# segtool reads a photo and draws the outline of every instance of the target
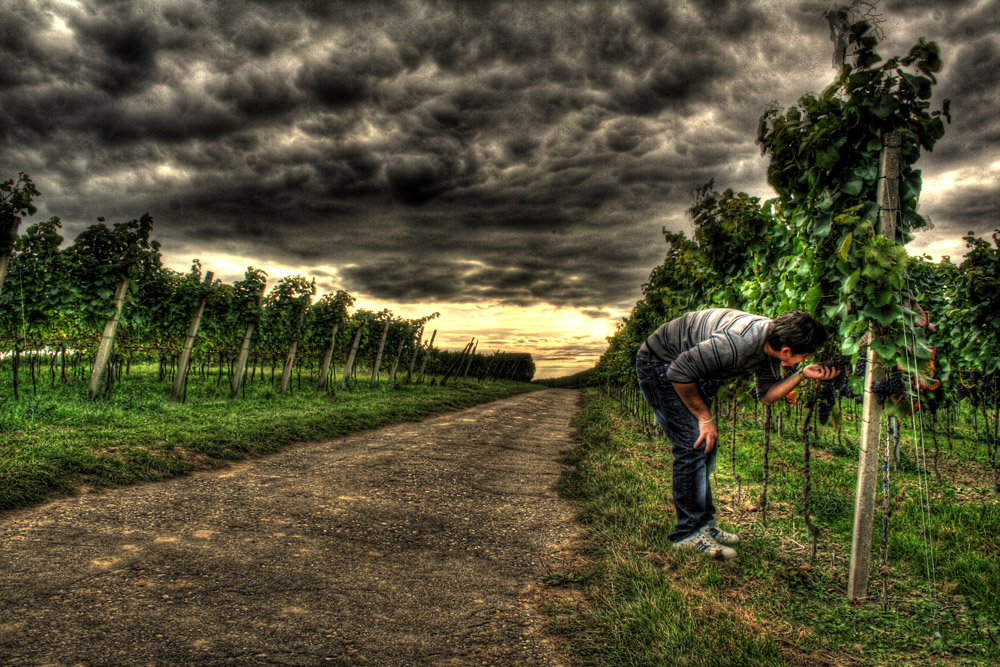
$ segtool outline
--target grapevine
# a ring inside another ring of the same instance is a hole
[[[818,419],[821,424],[826,424],[834,410],[838,397],[844,396],[849,398],[853,397],[853,391],[848,381],[850,374],[851,365],[849,356],[839,356],[833,359],[822,363],[823,367],[833,369],[840,372],[834,378],[820,383],[818,402]]]

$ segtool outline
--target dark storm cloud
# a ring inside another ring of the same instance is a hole
[[[1000,183],[990,186],[972,186],[964,188],[958,192],[953,191],[935,201],[933,206],[927,207],[926,213],[931,216],[934,227],[929,233],[933,238],[951,237],[956,238],[966,235],[970,231],[979,235],[987,234],[990,230],[1000,228],[1000,219],[997,214],[1000,209]]]
[[[584,309],[580,311],[585,315],[594,319],[606,319],[610,318],[614,316],[613,312],[606,309]]]
[[[444,261],[414,261],[400,262],[398,257],[387,257],[381,260],[367,260],[362,264],[343,268],[339,274],[344,280],[366,285],[387,299],[398,302],[428,303],[453,301],[464,302],[486,301],[505,305],[528,306],[549,301],[554,293],[561,295],[566,303],[584,302],[593,298],[594,290],[604,290],[611,287],[628,288],[617,280],[618,271],[597,270],[592,274],[580,276],[567,274],[559,263],[527,262],[520,264],[505,264],[498,252],[497,265],[461,260]],[[611,285],[605,283],[610,279]]]
[[[82,52],[91,56],[80,64],[89,70],[80,71],[84,78],[88,78],[99,88],[113,95],[119,95],[143,88],[157,77],[156,53],[161,46],[157,26],[149,17],[134,13],[127,4],[117,6],[106,14],[95,16],[76,15],[70,22],[70,26],[75,29]]]
[[[70,236],[100,215],[116,221],[152,212],[165,252],[208,258],[215,252],[302,267],[372,299],[427,302],[466,301],[576,306],[594,317],[629,306],[665,249],[659,230],[685,228],[691,189],[708,180],[770,197],[753,134],[758,116],[772,99],[785,108],[805,92],[820,90],[832,77],[825,2],[660,2],[450,2],[410,1],[241,3],[169,0],[142,3],[44,1],[0,4],[0,178],[27,171],[43,193],[39,216],[61,215]],[[946,65],[937,99],[952,98],[953,122],[924,178],[979,162],[981,178],[930,198],[928,211],[941,231],[992,228],[1000,122],[996,117],[1000,25],[991,3],[887,3],[886,39],[905,50],[921,35],[942,40]]]
[[[254,71],[239,74],[229,77],[218,89],[215,93],[218,99],[228,106],[233,106],[240,114],[250,117],[256,116],[273,117],[295,108],[300,102],[301,96],[299,92],[291,83],[264,72]]]
[[[954,165],[968,160],[970,153],[976,153],[986,146],[996,146],[1000,141],[1000,117],[997,113],[997,106],[1000,102],[1000,66],[1000,44],[995,35],[972,40],[954,47],[946,75],[943,79],[940,92],[936,97],[941,100],[950,99],[952,122],[949,127],[947,137],[935,150],[936,157],[945,163]]]

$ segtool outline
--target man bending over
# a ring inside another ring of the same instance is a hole
[[[717,527],[710,480],[715,465],[718,431],[708,407],[713,397],[707,395],[701,380],[722,380],[754,374],[757,398],[768,407],[786,396],[805,379],[827,380],[837,376],[839,371],[814,364],[805,366],[785,378],[781,378],[781,366],[793,367],[806,360],[827,341],[828,336],[822,325],[809,314],[796,310],[772,319],[732,309],[710,309],[688,313],[661,326],[641,346],[637,356],[637,373],[641,392],[673,446],[673,493],[678,523],[669,536],[676,548],[691,549],[716,558],[731,559],[737,556],[736,550],[724,545],[738,543],[740,537]]]

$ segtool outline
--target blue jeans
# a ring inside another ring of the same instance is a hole
[[[640,356],[637,360],[636,365],[639,387],[644,398],[653,409],[657,421],[673,445],[673,493],[677,519],[677,525],[668,537],[673,541],[683,540],[714,520],[715,508],[712,497],[710,478],[714,470],[718,444],[706,455],[704,442],[695,450],[693,446],[700,434],[698,420],[687,408],[666,376],[668,367],[663,362]],[[700,382],[697,387],[707,405],[711,406],[713,396],[706,395],[705,388]]]

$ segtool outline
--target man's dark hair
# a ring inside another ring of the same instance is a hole
[[[789,347],[793,354],[811,354],[821,347],[828,339],[828,335],[822,324],[808,313],[801,311],[790,311],[773,319],[768,330],[767,341],[774,349],[779,351],[785,347]]]

